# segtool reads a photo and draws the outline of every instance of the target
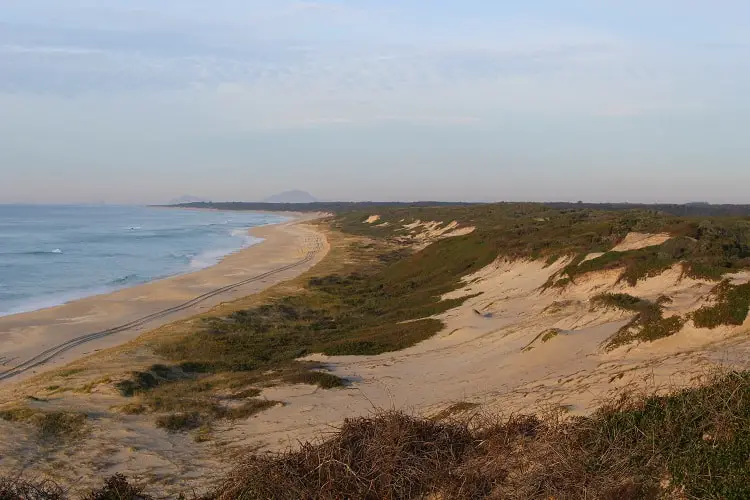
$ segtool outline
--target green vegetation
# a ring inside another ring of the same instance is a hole
[[[747,318],[750,307],[750,284],[738,285],[732,285],[729,281],[725,280],[716,287],[712,293],[716,302],[713,305],[705,306],[696,311],[691,315],[695,326],[702,328],[708,328],[712,329],[722,325],[742,325]]]
[[[461,277],[491,262],[495,256],[490,248],[479,244],[453,246],[447,241],[438,243],[416,253],[405,248],[375,240],[359,240],[347,250],[352,258],[334,263],[335,273],[310,278],[301,292],[277,297],[259,305],[224,316],[205,317],[200,328],[191,334],[167,339],[154,346],[155,352],[172,363],[172,367],[133,373],[130,379],[118,383],[117,387],[124,396],[140,394],[151,411],[162,413],[200,413],[205,421],[215,418],[224,418],[221,401],[213,394],[231,379],[241,391],[277,383],[307,383],[330,389],[346,385],[344,380],[321,371],[319,365],[296,361],[301,357],[316,351],[331,355],[376,354],[406,348],[432,336],[442,328],[442,322],[430,317],[463,303],[464,299],[442,301],[440,296],[459,287]]]
[[[346,255],[293,291],[285,291],[237,312],[203,317],[196,329],[148,344],[169,363],[134,372],[115,385],[122,395],[138,399],[120,409],[127,414],[154,413],[161,428],[171,432],[193,431],[196,441],[208,440],[215,419],[242,419],[281,403],[260,399],[263,388],[280,383],[306,383],[333,390],[347,382],[324,371],[325,366],[297,361],[309,353],[360,355],[397,351],[429,338],[443,327],[434,316],[466,301],[440,299],[463,284],[461,279],[501,257],[539,260],[551,267],[564,258],[569,262],[547,285],[565,286],[589,272],[618,268],[621,280],[631,284],[681,263],[684,275],[720,281],[728,273],[750,267],[750,220],[742,217],[677,216],[677,212],[643,209],[604,211],[585,206],[522,204],[466,205],[367,205],[333,207],[337,214],[330,227],[355,239]],[[655,498],[677,493],[690,498],[749,498],[750,414],[750,375],[741,372],[715,380],[708,387],[611,405],[589,417],[559,420],[520,416],[505,420],[474,414],[470,423],[455,417],[476,407],[473,403],[459,402],[428,420],[393,412],[349,420],[330,441],[302,444],[301,449],[284,454],[249,456],[210,498],[560,498]],[[665,316],[666,296],[652,302],[625,294],[605,294],[592,299],[592,305],[632,311],[634,319],[607,342],[608,349],[636,340],[649,341],[671,335],[680,330],[686,318]],[[743,323],[750,306],[750,286],[723,282],[715,289],[715,302],[690,316],[699,327]],[[474,227],[472,234],[437,241],[421,250],[411,247],[405,225],[418,221]],[[673,237],[662,245],[625,252],[610,251],[630,232],[669,233]],[[19,408],[0,413],[0,418],[13,421],[47,420],[40,427],[66,429],[67,417],[42,417]],[[547,342],[560,332],[547,329],[534,340]],[[108,490],[130,486],[119,477]],[[563,302],[550,306],[547,314],[568,306]],[[377,224],[363,223],[372,214],[381,216]],[[603,256],[584,262],[585,255],[601,251]],[[90,498],[136,498],[114,494]]]
[[[555,208],[539,204],[494,204],[484,205],[429,207],[396,207],[378,211],[384,224],[363,224],[368,212],[343,212],[333,224],[342,231],[382,238],[394,239],[404,234],[403,225],[417,220],[447,223],[454,220],[463,226],[473,226],[478,229],[466,239],[494,247],[498,256],[543,259],[549,266],[562,257],[574,258],[548,286],[564,286],[587,272],[611,269],[622,269],[621,279],[631,284],[648,277],[656,275],[676,264],[682,263],[686,274],[693,277],[719,280],[724,274],[750,267],[750,220],[746,217],[680,217],[652,209],[606,211],[589,208]],[[610,252],[629,232],[668,233],[674,237],[662,245],[626,252]],[[596,252],[605,252],[601,257],[583,262],[584,256]]]
[[[38,414],[33,421],[38,430],[41,437],[53,439],[67,437],[73,437],[79,435],[82,431],[87,419],[86,414],[65,412],[49,412]]]
[[[591,299],[592,305],[596,306],[613,307],[637,313],[635,318],[608,341],[607,347],[611,349],[636,340],[651,341],[673,335],[681,329],[688,319],[692,319],[696,327],[712,329],[722,325],[731,325],[738,326],[744,323],[750,311],[750,284],[734,285],[725,279],[713,291],[714,303],[703,307],[684,318],[679,316],[663,317],[663,306],[671,302],[670,298],[662,296],[654,303],[626,294],[602,294]]]
[[[4,420],[8,422],[24,422],[29,420],[37,414],[38,412],[27,407],[18,407],[0,411],[0,420]]]
[[[347,251],[347,256],[329,264],[326,273],[309,279],[300,292],[278,295],[258,305],[223,316],[205,317],[201,327],[187,335],[172,337],[153,346],[157,354],[169,361],[170,366],[153,367],[116,384],[123,396],[141,395],[150,411],[165,413],[200,412],[206,422],[220,414],[221,403],[212,394],[230,382],[238,392],[277,383],[314,383],[324,388],[340,387],[344,382],[316,371],[319,367],[295,361],[313,352],[331,355],[371,355],[404,349],[435,335],[444,326],[434,316],[462,303],[464,299],[441,301],[441,296],[462,286],[461,278],[489,264],[498,257],[543,259],[550,266],[562,258],[573,259],[549,284],[558,286],[573,282],[583,273],[605,269],[622,269],[621,279],[632,283],[682,262],[686,275],[715,278],[750,265],[750,220],[739,218],[683,218],[652,210],[605,211],[573,208],[553,208],[538,204],[448,205],[430,206],[423,204],[349,206],[328,222],[333,229],[355,241]],[[609,348],[637,339],[648,341],[670,335],[681,329],[683,318],[662,318],[662,304],[638,303],[624,306],[638,315],[610,341]],[[436,222],[442,228],[455,221],[460,227],[475,227],[471,234],[440,240],[418,251],[409,245],[405,225],[419,221]],[[630,231],[649,233],[669,233],[675,237],[659,246],[626,252],[610,252]],[[582,262],[590,252],[605,252],[600,258]],[[373,213],[381,216],[377,224],[364,223]]]
[[[663,318],[663,306],[669,298],[661,298],[655,303],[626,294],[600,294],[591,299],[592,306],[597,306],[617,308],[637,313],[636,317],[608,340],[606,347],[612,349],[636,341],[651,342],[655,340],[673,335],[683,327],[686,320],[678,316]]]

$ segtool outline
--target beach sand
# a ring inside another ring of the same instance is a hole
[[[90,297],[52,308],[0,318],[0,385],[14,383],[30,376],[62,366],[92,353],[128,342],[145,332],[165,324],[209,310],[219,304],[256,293],[282,281],[295,277],[313,266],[323,258],[328,246],[324,236],[303,223],[321,217],[313,214],[293,214],[294,220],[284,223],[253,228],[250,233],[264,241],[227,257],[215,266],[188,274],[180,275],[107,294]],[[188,303],[205,294],[209,295],[196,303]],[[108,329],[118,329],[115,333],[105,334]],[[19,365],[27,370],[14,372]],[[232,287],[227,290],[218,290],[224,287]]]

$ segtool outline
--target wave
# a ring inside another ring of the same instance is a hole
[[[42,250],[23,252],[6,252],[0,253],[2,255],[16,256],[33,255],[58,255],[64,253],[62,249],[57,248],[52,250]]]
[[[0,317],[10,315],[26,313],[59,306],[84,298],[102,294],[110,293],[115,290],[114,288],[98,287],[85,290],[78,290],[45,295],[27,299],[22,303],[5,311],[0,311]]]
[[[214,265],[218,263],[224,258],[232,254],[249,247],[262,241],[262,239],[250,236],[247,229],[232,230],[231,235],[237,237],[243,237],[243,243],[239,248],[223,249],[215,249],[204,252],[192,258],[190,264],[191,269],[197,270],[206,268]]]
[[[192,258],[190,264],[190,268],[194,270],[203,269],[215,265],[228,255],[237,250],[235,249],[226,249],[222,250],[213,250],[204,252]]]
[[[147,228],[139,231],[142,226],[130,225],[125,221],[119,225],[120,230],[104,234],[86,235],[74,243],[82,248],[73,245],[58,249],[51,245],[45,249],[27,252],[20,248],[20,252],[6,253],[0,252],[4,255],[27,256],[10,262],[22,262],[26,265],[32,263],[29,255],[36,256],[38,266],[57,266],[55,255],[69,254],[79,260],[72,263],[71,269],[91,258],[93,263],[111,265],[101,259],[119,256],[130,257],[129,245],[149,245],[144,240],[175,239],[174,243],[164,247],[159,246],[139,248],[154,248],[154,262],[143,266],[134,265],[120,270],[120,275],[101,276],[97,283],[75,289],[52,291],[49,286],[39,286],[39,294],[30,294],[25,297],[10,295],[0,297],[0,316],[23,313],[55,307],[84,298],[109,293],[156,280],[213,266],[229,255],[262,241],[262,239],[251,236],[248,231],[249,225],[243,228],[229,218],[222,225],[223,219],[213,228],[199,227],[176,227],[164,229]],[[89,244],[93,241],[105,240],[108,245],[101,248]],[[111,262],[118,266],[132,261],[126,258]],[[206,249],[210,237],[218,248]],[[195,238],[200,238],[203,248],[194,244]],[[7,290],[12,288],[10,282],[3,280]],[[56,280],[63,275],[59,272],[54,274]],[[128,244],[122,247],[119,241],[124,241]],[[96,279],[96,273],[92,272],[92,281]],[[161,247],[166,251],[160,254]]]

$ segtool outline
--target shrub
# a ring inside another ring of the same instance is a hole
[[[190,412],[186,413],[177,413],[161,416],[157,418],[156,423],[157,427],[165,429],[171,432],[178,432],[196,429],[202,426],[202,419],[200,413],[196,412]]]
[[[277,454],[250,455],[208,499],[323,499],[346,498],[377,499],[440,498],[492,498],[527,499],[572,498],[652,499],[673,497],[742,499],[750,497],[750,461],[750,372],[728,374],[703,387],[678,391],[668,396],[614,400],[591,416],[564,419],[517,416],[504,420],[489,417],[441,421],[415,417],[392,411],[345,421],[336,434],[327,441],[303,444],[298,450]]]
[[[61,487],[51,481],[45,481],[35,482],[12,478],[0,478],[0,500],[66,500],[67,496]]]
[[[316,385],[324,389],[330,389],[338,387],[342,387],[346,385],[346,380],[331,374],[317,371],[308,371],[290,375],[286,377],[285,381],[291,384],[301,384]]]
[[[123,397],[133,397],[136,393],[148,390],[158,386],[160,382],[151,372],[141,372],[135,371],[131,373],[131,378],[115,383],[115,386]]]
[[[712,292],[715,299],[715,303],[709,306],[705,306],[692,313],[692,318],[694,323],[697,327],[714,329],[722,325],[733,325],[738,326],[743,324],[747,318],[750,307],[750,284],[738,285],[733,285],[728,281],[723,281]]]
[[[673,335],[680,331],[685,323],[685,319],[679,316],[663,318],[663,306],[672,300],[667,297],[660,297],[655,303],[626,294],[607,294],[599,294],[591,299],[591,305],[617,308],[638,313],[634,318],[607,341],[606,348],[611,349],[636,341],[650,342]]]
[[[140,486],[136,486],[129,483],[123,475],[118,474],[106,480],[104,485],[101,489],[92,491],[87,495],[83,497],[83,500],[154,500],[151,496],[144,494],[144,488]]]

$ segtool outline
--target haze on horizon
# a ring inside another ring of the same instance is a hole
[[[735,0],[528,1],[524,2],[379,0],[300,2],[277,0],[161,0],[0,1],[0,202],[62,202],[161,203],[187,193],[215,200],[257,200],[286,189],[302,189],[328,200],[524,200],[670,202],[748,202],[750,143],[746,138],[750,115],[750,2]]]

